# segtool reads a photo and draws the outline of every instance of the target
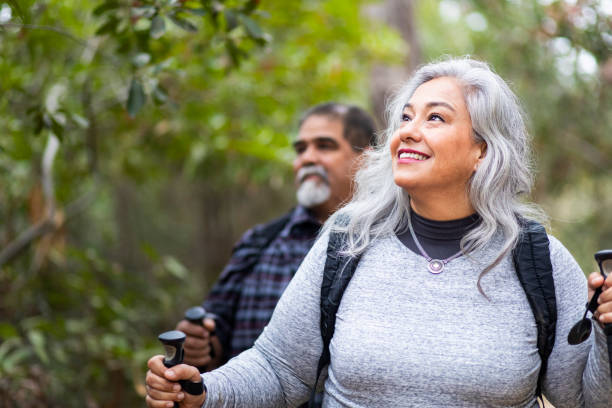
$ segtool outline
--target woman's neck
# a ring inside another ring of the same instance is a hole
[[[411,195],[410,202],[411,209],[417,214],[429,220],[442,221],[455,220],[467,217],[475,213],[475,209],[471,204],[467,196],[452,200],[450,200],[446,197],[428,197],[428,199],[424,199],[417,197]]]

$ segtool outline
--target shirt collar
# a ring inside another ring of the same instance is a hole
[[[293,210],[289,220],[279,235],[282,237],[288,237],[294,228],[301,226],[315,225],[319,229],[322,225],[310,210],[298,204]]]

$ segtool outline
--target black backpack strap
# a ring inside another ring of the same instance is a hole
[[[538,398],[542,399],[542,391],[544,376],[546,375],[548,360],[554,346],[556,329],[557,313],[555,290],[552,267],[550,256],[548,236],[543,226],[536,222],[530,221],[522,221],[522,231],[517,244],[513,252],[513,258],[515,269],[533,312],[537,326],[537,346],[541,359],[541,363],[536,392]]]
[[[334,333],[335,327],[336,315],[344,292],[355,271],[361,256],[351,257],[341,254],[346,238],[346,234],[342,232],[332,230],[329,237],[329,241],[327,249],[327,256],[324,269],[321,289],[320,310],[321,314],[320,323],[321,334],[323,342],[323,349],[317,367],[317,373],[311,397],[308,406],[311,408],[315,407],[315,398],[316,390],[320,375],[324,367],[328,365],[330,361],[330,355],[329,346]]]

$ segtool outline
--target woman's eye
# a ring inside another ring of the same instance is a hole
[[[435,114],[435,113],[430,115],[429,119],[435,121],[439,121],[444,122],[444,120],[439,114]]]
[[[410,121],[411,119],[411,117],[407,114],[402,114],[401,120],[404,121]]]

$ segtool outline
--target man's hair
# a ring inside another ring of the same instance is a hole
[[[334,102],[328,102],[313,106],[302,115],[299,122],[299,128],[310,116],[324,116],[336,120],[342,121],[343,127],[343,136],[351,145],[355,151],[361,151],[369,146],[374,146],[376,142],[376,137],[374,121],[370,115],[362,109],[354,105],[343,104]]]

